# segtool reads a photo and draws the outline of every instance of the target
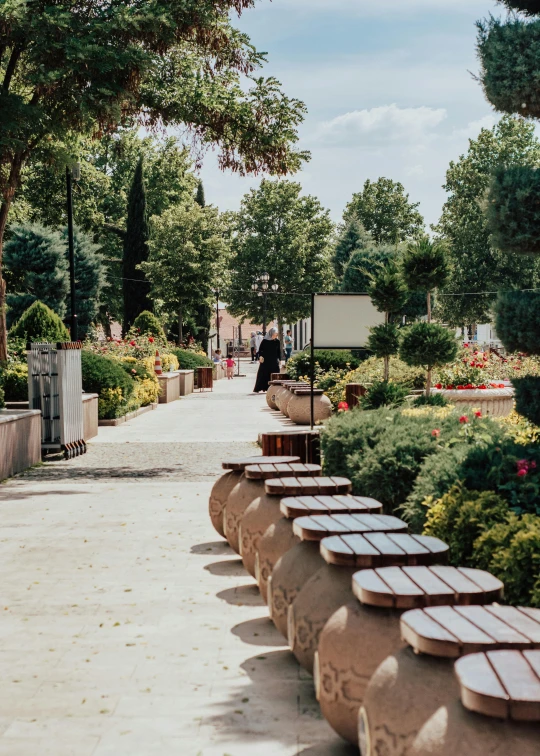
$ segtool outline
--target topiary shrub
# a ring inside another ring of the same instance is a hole
[[[533,515],[518,516],[512,513],[505,521],[496,524],[479,536],[474,545],[474,566],[487,570],[499,578],[505,585],[505,600],[510,604],[540,607],[540,518]]]
[[[178,348],[174,348],[169,351],[177,358],[179,365],[179,369],[186,370],[196,369],[198,367],[206,367],[213,366],[212,361],[205,355],[189,350]]]
[[[478,22],[478,51],[482,67],[480,78],[487,98],[497,111],[512,114],[518,113],[525,117],[540,117],[540,90],[538,86],[538,61],[540,57],[540,21],[529,22],[517,17],[504,20],[491,17],[488,21]]]
[[[516,410],[519,414],[523,415],[536,425],[540,425],[540,378],[533,376],[527,376],[522,378],[513,380],[513,384],[515,391],[515,402]]]
[[[448,329],[438,324],[426,322],[418,322],[406,328],[402,338],[399,353],[400,358],[407,364],[411,366],[422,366],[427,370],[426,388],[426,394],[430,396],[431,378],[433,369],[453,361],[458,353],[458,343],[453,333]]]
[[[129,411],[129,401],[133,394],[135,386],[134,382],[123,366],[116,361],[89,351],[82,350],[82,374],[83,388],[86,392],[99,394],[99,417],[105,419],[120,417]]]
[[[343,369],[348,368],[352,370],[360,366],[361,360],[353,355],[351,351],[347,350],[315,350],[315,361],[324,373],[332,368],[337,369]],[[287,371],[292,381],[310,374],[310,351],[304,351],[296,354],[287,361]]]
[[[0,385],[4,392],[5,398],[9,401],[28,401],[28,368],[26,363],[9,363],[4,367],[0,367]]]
[[[523,254],[540,253],[540,241],[537,231],[540,221],[540,171],[535,166],[501,166],[494,171],[489,192],[486,214],[493,245],[501,250]]]
[[[17,322],[10,330],[10,336],[23,339],[28,342],[37,342],[52,343],[69,341],[70,337],[67,329],[58,315],[40,301],[36,301],[25,311]]]
[[[475,541],[495,524],[506,522],[509,512],[507,502],[492,491],[481,492],[471,491],[461,485],[456,485],[428,510],[425,534],[437,537],[449,545],[449,562],[456,566],[475,566],[477,562],[475,555]]]
[[[154,314],[147,310],[140,313],[135,319],[133,323],[132,328],[138,331],[139,333],[159,337],[165,338],[165,333],[160,321]]]
[[[382,407],[388,407],[392,408],[400,406],[404,403],[409,392],[405,386],[387,381],[381,381],[372,385],[367,391],[361,402],[361,406],[365,409],[371,410],[378,409]]]

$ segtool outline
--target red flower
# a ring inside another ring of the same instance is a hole
[[[431,433],[432,437],[438,438],[440,435],[440,429],[433,429]]]
[[[338,412],[342,412],[347,411],[349,410],[349,406],[347,402],[343,401],[338,403]]]
[[[517,474],[519,477],[523,477],[527,475],[528,473],[527,469],[523,468],[522,468],[518,470]]]
[[[470,383],[468,383],[465,387],[465,389],[469,390],[474,388],[472,384]]]
[[[531,461],[529,464],[530,469],[536,469],[537,465],[535,461]]]
[[[446,386],[447,390],[452,390],[454,389],[454,385],[452,384],[450,384]]]
[[[464,390],[465,388],[466,387],[462,385],[458,385],[457,388],[459,390]]]
[[[475,417],[480,418],[482,417],[482,412],[478,410],[479,411],[475,411]]]
[[[149,343],[154,343],[154,338],[150,336],[148,338]]]
[[[440,389],[444,388],[443,387],[441,383],[439,383],[435,385],[435,388],[440,390]]]
[[[136,342],[133,340],[129,342],[131,344],[129,345],[134,347],[136,346]]]
[[[501,382],[498,386],[498,388],[505,388],[505,385],[502,383]]]
[[[468,416],[464,415],[459,418],[459,422],[462,424],[466,424],[470,421],[469,420]]]
[[[463,346],[465,348],[469,348],[469,343],[464,343]]]

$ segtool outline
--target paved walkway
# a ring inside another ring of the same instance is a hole
[[[254,583],[230,549],[211,528],[207,512],[208,496],[224,456],[259,453],[253,442],[261,430],[279,428],[278,419],[268,411],[263,397],[250,395],[254,375],[248,365],[248,378],[219,382],[213,393],[191,396],[116,428],[103,428],[85,456],[69,462],[52,462],[0,486],[2,577],[0,596],[0,756],[294,756],[343,756],[351,754],[320,717],[310,677],[300,670],[271,623]]]

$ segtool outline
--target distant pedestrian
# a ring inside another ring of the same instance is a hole
[[[251,362],[255,362],[256,361],[257,349],[257,335],[255,331],[252,331],[251,334],[250,342],[251,358]]]
[[[216,364],[220,364],[222,361],[222,356],[221,349],[216,349],[214,352],[213,358],[213,362]]]
[[[260,346],[264,338],[261,332],[259,330],[256,335],[256,358],[258,361],[259,357]]]
[[[287,330],[284,338],[285,354],[285,365],[290,358],[292,354],[293,346],[292,334],[291,330]]]
[[[234,368],[236,364],[235,360],[231,357],[227,357],[225,360],[226,371],[227,377],[228,380],[232,380],[234,376]]]

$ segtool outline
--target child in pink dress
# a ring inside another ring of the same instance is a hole
[[[224,360],[226,367],[227,380],[232,380],[234,376],[234,368],[236,364],[236,362],[230,357],[229,357]]]

